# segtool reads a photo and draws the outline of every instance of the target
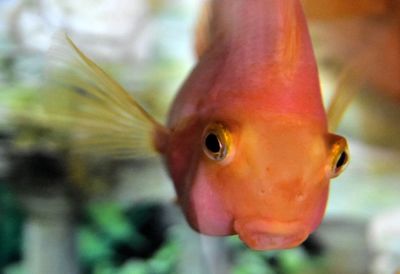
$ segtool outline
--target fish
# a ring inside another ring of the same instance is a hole
[[[348,164],[350,156],[346,139],[328,131],[328,120],[322,102],[317,66],[302,7],[298,0],[220,0],[211,2],[206,6],[208,21],[197,28],[198,37],[196,43],[197,62],[180,88],[172,104],[165,124],[158,121],[127,91],[76,46],[69,36],[63,35],[64,44],[50,49],[47,82],[49,93],[46,119],[53,119],[53,125],[61,125],[71,133],[73,146],[79,153],[98,153],[113,157],[130,158],[162,157],[175,189],[178,203],[189,225],[200,233],[213,236],[237,235],[250,248],[256,250],[286,249],[300,245],[320,224],[326,208],[330,179],[340,175]],[[64,105],[50,109],[56,101]]]

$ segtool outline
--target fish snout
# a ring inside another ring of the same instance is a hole
[[[234,229],[242,241],[251,248],[257,250],[285,249],[294,247],[299,245],[308,237],[309,233],[304,225],[298,221],[293,221],[287,222],[271,220],[255,219],[243,219],[234,221]]]

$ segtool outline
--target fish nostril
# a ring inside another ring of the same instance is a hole
[[[305,200],[305,196],[303,192],[299,193],[296,195],[296,200],[297,202],[301,202]]]

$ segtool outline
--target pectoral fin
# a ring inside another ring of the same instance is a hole
[[[340,76],[333,95],[330,101],[327,111],[328,124],[330,132],[335,132],[339,125],[343,117],[346,110],[360,90],[362,88],[354,82],[351,78],[351,74],[349,70],[344,70]]]
[[[156,154],[160,149],[157,144],[160,139],[166,137],[168,131],[147,113],[131,95],[104,71],[84,54],[72,41],[68,36],[62,35],[60,41],[50,50],[47,71],[48,81],[43,98],[48,123],[54,129],[67,131],[71,139],[72,149],[79,152],[100,153],[116,157],[148,157]]]

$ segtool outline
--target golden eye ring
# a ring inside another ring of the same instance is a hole
[[[212,123],[206,127],[205,132],[204,130],[202,141],[203,151],[208,158],[215,161],[221,161],[225,159],[229,153],[231,148],[231,135],[229,131],[225,126],[220,123]]]
[[[342,137],[337,135],[333,135],[334,141],[332,142],[331,149],[331,156],[332,154],[330,165],[330,178],[334,178],[338,176],[344,171],[348,164],[350,159],[348,145],[347,146],[347,141]]]

